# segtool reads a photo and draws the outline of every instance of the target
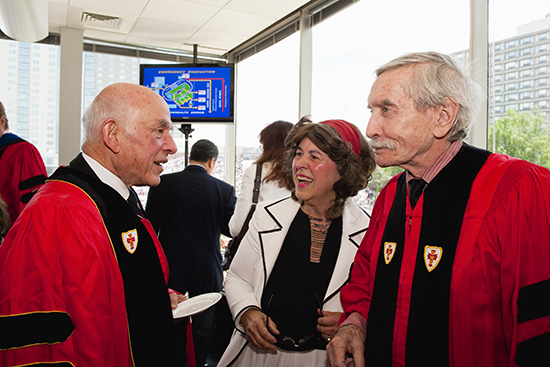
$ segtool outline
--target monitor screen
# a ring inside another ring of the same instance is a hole
[[[234,64],[160,64],[156,65],[141,65],[140,84],[152,89],[164,98],[170,109],[171,118],[173,122],[195,122],[212,123],[216,122],[233,123],[234,115]]]

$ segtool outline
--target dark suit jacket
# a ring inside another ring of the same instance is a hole
[[[220,233],[230,237],[228,222],[233,214],[236,201],[234,187],[208,174],[203,166],[189,165],[183,171],[161,176],[160,186],[150,188],[146,208],[146,214],[158,234],[168,260],[170,270],[169,287],[183,293],[188,291],[190,296],[222,290],[223,274],[221,264]]]

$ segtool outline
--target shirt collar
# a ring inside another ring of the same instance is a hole
[[[90,167],[102,182],[113,188],[115,190],[126,200],[129,198],[130,193],[128,189],[122,180],[117,176],[108,170],[104,167],[98,162],[82,151],[83,157]]]
[[[456,155],[462,146],[463,144],[462,140],[457,140],[452,143],[438,159],[431,165],[428,168],[425,172],[421,177],[428,185],[431,181]],[[406,176],[407,184],[414,177],[407,171]]]

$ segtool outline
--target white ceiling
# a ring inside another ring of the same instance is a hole
[[[310,0],[48,0],[49,33],[60,33],[61,27],[84,28],[84,37],[110,41],[165,48],[192,51],[194,43],[198,45],[198,52],[217,55],[222,55],[307,3]],[[122,20],[118,29],[105,28],[105,22],[84,25],[81,18],[83,12],[120,17]]]

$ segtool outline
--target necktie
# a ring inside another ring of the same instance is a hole
[[[130,189],[130,194],[127,200],[133,210],[138,216],[143,217],[143,213],[141,209],[141,207],[138,203],[138,197],[134,190]]]
[[[410,186],[409,191],[409,198],[411,206],[414,210],[414,208],[418,200],[421,195],[426,183],[423,179],[413,179],[409,181]]]

